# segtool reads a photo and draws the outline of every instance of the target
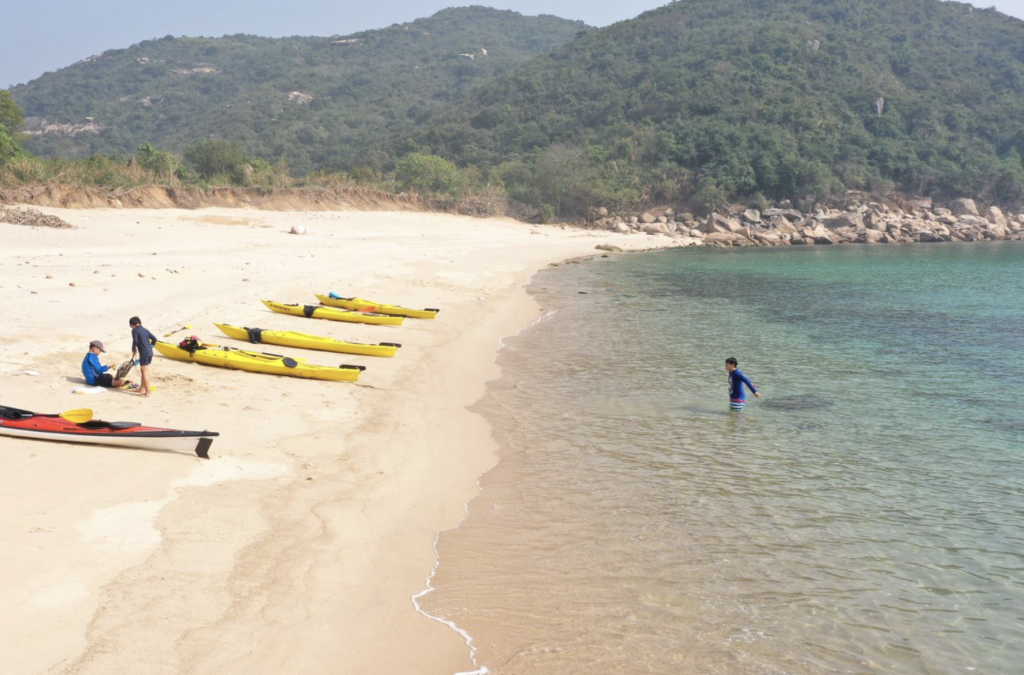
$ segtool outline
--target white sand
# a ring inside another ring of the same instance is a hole
[[[44,412],[90,407],[102,419],[220,432],[208,462],[189,455],[0,438],[0,662],[3,675],[66,673],[156,675],[177,673],[258,674],[452,673],[473,670],[463,639],[448,627],[417,614],[409,597],[421,591],[434,563],[434,533],[458,523],[482,473],[494,463],[494,445],[484,419],[467,411],[497,372],[492,360],[500,339],[530,323],[540,311],[522,289],[532,273],[553,261],[592,253],[599,242],[630,248],[672,244],[670,238],[608,234],[439,215],[406,213],[274,213],[246,210],[47,210],[79,227],[71,231],[0,224],[0,404]],[[402,342],[394,359],[262,347],[322,364],[357,363],[368,367],[358,384],[318,382],[216,369],[156,357],[151,372],[157,390],[148,400],[117,390],[94,396],[73,395],[89,340],[101,339],[109,350],[103,362],[119,363],[130,354],[128,318],[136,313],[157,336],[187,323],[194,327],[171,340],[193,333],[210,342],[244,346],[219,334],[212,322],[296,330],[362,342]],[[361,326],[271,314],[258,300],[316,303],[312,293],[332,291],[411,306],[443,308],[437,321],[406,320],[404,327]],[[315,235],[286,235],[291,225],[306,225]]]

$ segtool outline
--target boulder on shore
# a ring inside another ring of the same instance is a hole
[[[990,206],[986,211],[985,216],[984,216],[989,223],[1002,227],[1007,226],[1007,220],[1001,209],[995,206]]]
[[[861,214],[854,212],[849,212],[841,214],[827,221],[827,224],[830,229],[851,228],[859,230],[865,228],[865,224]]]
[[[980,216],[976,203],[973,199],[965,198],[961,198],[952,201],[949,207],[953,215],[962,216],[966,215],[978,217]]]

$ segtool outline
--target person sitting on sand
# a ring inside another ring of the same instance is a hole
[[[114,377],[108,372],[114,366],[110,365],[101,365],[98,354],[106,352],[103,343],[97,339],[89,343],[89,350],[82,363],[82,372],[87,384],[91,386],[100,386],[110,388],[124,386],[125,381]]]
[[[141,381],[139,394],[144,397],[149,395],[148,369],[153,357],[153,345],[157,342],[157,338],[149,331],[141,325],[141,320],[136,316],[131,318],[129,324],[131,328],[132,340],[132,356],[138,355],[141,374]]]

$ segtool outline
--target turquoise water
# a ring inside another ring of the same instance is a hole
[[[507,343],[498,358],[504,372],[478,407],[491,421],[502,447],[500,465],[485,476],[466,523],[439,539],[440,565],[429,610],[453,620],[474,637],[478,665],[497,673],[1017,673],[1024,649],[1024,245],[999,244],[659,252],[600,259],[543,272],[530,288],[549,316]],[[741,414],[729,414],[724,358],[733,356],[764,393]]]

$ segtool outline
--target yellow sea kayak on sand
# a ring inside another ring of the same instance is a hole
[[[364,312],[372,312],[389,315],[421,319],[434,319],[440,310],[430,308],[419,310],[406,308],[394,305],[384,304],[361,298],[344,298],[320,295],[315,295],[323,305],[350,310]]]
[[[341,310],[328,307],[311,305],[287,304],[272,301],[262,300],[263,304],[273,311],[278,313],[311,318],[376,325],[402,325],[403,317]]]
[[[202,344],[192,351],[178,345],[157,341],[155,347],[163,356],[180,361],[194,361],[202,364],[254,372],[320,380],[356,382],[365,366],[343,365],[338,368],[306,364],[304,359],[294,359],[277,355],[249,351],[209,344]]]
[[[377,345],[340,341],[332,338],[290,331],[276,331],[253,328],[245,328],[219,323],[215,323],[219,330],[229,337],[240,340],[306,349],[382,357],[394,357],[401,344],[393,343],[381,343]]]

